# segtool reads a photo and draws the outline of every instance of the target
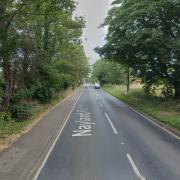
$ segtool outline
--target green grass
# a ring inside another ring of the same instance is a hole
[[[40,104],[36,102],[30,103],[32,107],[31,108],[31,114],[32,114],[30,118],[25,120],[18,120],[20,121],[13,119],[15,118],[9,117],[8,118],[8,119],[3,120],[2,118],[2,114],[0,114],[1,118],[0,123],[0,139],[6,138],[7,137],[11,135],[21,133],[24,129],[24,128],[33,122],[39,114],[47,110],[49,106],[53,103],[55,102],[53,101],[49,104]]]
[[[20,133],[23,128],[28,124],[32,121],[31,120],[25,121],[17,121],[13,119],[9,120],[11,121],[3,122],[1,120],[0,125],[0,138],[2,138],[2,139],[10,135]]]
[[[112,85],[114,86],[108,85],[110,86],[105,86],[103,89],[114,96],[133,106],[142,111],[150,115],[160,121],[164,123],[180,130],[180,100],[178,100],[171,98],[162,98],[162,97],[146,95],[140,85],[135,85],[131,87],[131,90],[129,94],[126,94],[126,87],[124,86],[118,86]]]

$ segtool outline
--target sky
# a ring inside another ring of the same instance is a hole
[[[89,63],[92,64],[97,60],[99,59],[99,55],[94,52],[94,48],[98,46],[102,46],[103,44],[106,32],[106,29],[104,28],[98,28],[100,24],[102,24],[107,14],[108,10],[110,7],[112,0],[77,0],[78,3],[76,12],[75,13],[76,15],[85,17],[86,23],[86,27],[84,30],[82,38],[83,44],[85,51],[86,54],[89,59]]]

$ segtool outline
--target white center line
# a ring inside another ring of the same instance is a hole
[[[107,116],[108,121],[110,124],[115,134],[119,134],[118,133],[111,120],[106,112],[105,111],[106,118]]]
[[[102,110],[103,108],[103,106],[101,102],[99,102],[99,104],[101,108]]]
[[[146,180],[146,178],[141,175],[139,171],[132,158],[130,154],[127,153],[126,155],[130,163],[133,168],[134,171],[138,178],[140,178],[142,180]]]

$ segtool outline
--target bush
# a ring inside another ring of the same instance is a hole
[[[174,94],[174,90],[172,85],[170,84],[165,84],[162,89],[162,92],[161,92],[163,96],[163,97],[167,98],[168,97],[172,97]]]
[[[16,104],[20,102],[25,100],[29,100],[32,99],[33,95],[34,92],[32,88],[27,88],[20,90],[14,93],[12,97],[11,102],[14,104]]]
[[[34,94],[34,98],[41,102],[41,103],[45,103],[49,102],[52,98],[53,96],[53,92],[54,92],[52,88],[42,86],[42,87],[36,89],[35,93]]]
[[[0,112],[0,138],[1,138],[5,137],[3,136],[7,134],[7,124],[10,124],[12,122],[11,113],[9,112]]]
[[[0,112],[0,121],[3,122],[11,121],[12,120],[12,116],[10,112]]]
[[[54,88],[52,88],[49,84],[44,82],[36,81],[29,89],[29,90],[31,93],[32,99],[35,100],[36,100],[42,103],[46,103],[50,101],[52,99],[55,92]]]
[[[17,120],[25,120],[27,119],[32,115],[31,110],[31,106],[26,104],[19,104],[11,106],[10,110],[11,109],[12,116]]]

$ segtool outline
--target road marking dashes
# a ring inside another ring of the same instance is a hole
[[[102,110],[103,108],[103,106],[101,102],[98,102],[98,103],[101,108]]]
[[[131,156],[131,155],[127,153],[126,155],[134,171],[138,178],[140,178],[142,180],[146,180],[146,178],[141,175],[138,169]]]
[[[106,112],[105,111],[105,115],[108,120],[108,121],[112,128],[115,134],[119,134],[118,133],[110,118]]]

